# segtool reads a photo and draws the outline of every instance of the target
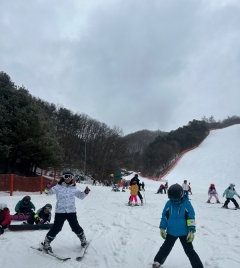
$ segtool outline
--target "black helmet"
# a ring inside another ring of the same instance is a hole
[[[47,204],[44,206],[44,210],[45,209],[49,211],[53,210],[52,209],[52,205],[51,204]]]
[[[24,201],[30,202],[31,198],[30,196],[26,196],[23,198],[23,202]]]
[[[170,186],[168,190],[168,198],[171,199],[181,199],[184,195],[183,189],[181,185],[177,184],[174,184]]]

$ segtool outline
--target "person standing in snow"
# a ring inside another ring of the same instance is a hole
[[[210,184],[210,186],[208,190],[208,193],[209,197],[207,203],[211,203],[210,201],[212,198],[214,196],[216,200],[216,203],[220,203],[218,196],[218,193],[217,192],[214,184]]]
[[[32,212],[29,217],[27,221],[28,224],[49,224],[51,220],[51,215],[52,205],[50,204],[46,204],[45,206],[39,209],[36,213]]]
[[[170,200],[166,203],[162,213],[162,217],[160,223],[160,233],[161,237],[165,240],[155,257],[153,262],[152,268],[159,268],[164,263],[172,249],[177,239],[179,238],[181,243],[188,258],[193,268],[203,268],[203,265],[198,255],[195,251],[192,244],[196,230],[195,223],[195,213],[191,203],[189,200],[188,196],[184,195],[183,188],[178,184],[174,184],[169,187],[168,192],[168,197]]]
[[[135,180],[138,187],[138,194],[137,194],[140,199],[141,203],[142,206],[143,204],[143,198],[140,192],[140,180],[138,178],[138,174],[134,174],[136,175],[131,179],[130,184],[130,186],[134,184],[133,183]],[[129,199],[129,203],[127,204],[130,204],[130,196]]]
[[[231,200],[233,202],[236,208],[239,208],[239,204],[237,202],[233,197],[235,195],[237,195],[239,199],[240,197],[236,191],[234,187],[236,187],[234,186],[236,185],[231,183],[229,187],[224,191],[223,196],[223,198],[226,194],[226,200],[223,206],[223,208],[229,209],[228,208],[228,204]]]
[[[44,191],[47,195],[51,195],[56,194],[57,201],[55,211],[55,217],[53,226],[47,234],[44,240],[43,249],[47,252],[52,252],[52,248],[51,248],[50,244],[61,230],[66,219],[67,220],[73,232],[77,235],[81,242],[81,246],[84,247],[88,244],[85,236],[84,231],[78,222],[77,217],[75,203],[75,197],[80,198],[78,199],[83,199],[89,194],[90,190],[87,186],[83,193],[77,189],[73,173],[69,170],[64,171],[60,180],[56,186],[52,187],[47,187]]]
[[[0,203],[0,235],[4,233],[4,231],[11,222],[10,211],[6,204],[4,203]]]
[[[192,195],[191,186],[190,187],[190,183],[189,181],[188,188],[188,193]]]
[[[184,184],[183,182],[182,186],[184,192],[184,195],[188,196],[188,187],[187,180],[184,180]]]
[[[128,205],[133,206],[134,206],[134,202],[135,202],[135,206],[138,206],[137,197],[139,189],[139,188],[136,181],[133,181],[133,184],[129,187],[130,191],[130,204]]]

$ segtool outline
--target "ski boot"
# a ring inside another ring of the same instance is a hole
[[[52,249],[50,245],[50,244],[53,240],[55,238],[48,236],[46,236],[44,242],[43,244],[42,242],[43,247],[43,251],[44,249],[48,254],[48,252],[53,253]]]
[[[138,206],[139,206],[139,204],[137,202],[133,205]]]
[[[228,209],[228,206],[226,205],[224,206],[221,207],[227,209]]]
[[[221,203],[218,199],[216,203]]]
[[[76,236],[80,237],[79,238],[81,242],[81,247],[84,247],[82,248],[86,247],[87,243],[86,237],[85,237],[84,233],[82,233]]]
[[[141,199],[141,206],[143,206],[143,199]]]
[[[211,203],[208,199],[207,203]]]
[[[154,262],[152,265],[152,268],[160,268],[161,266],[162,265],[158,262]]]

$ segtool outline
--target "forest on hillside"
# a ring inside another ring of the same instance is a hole
[[[13,173],[23,175],[35,175],[37,168],[60,171],[65,168],[70,168],[78,170],[85,174],[89,173],[97,179],[106,179],[114,170],[123,168],[130,170],[140,171],[149,175],[160,176],[176,157],[184,150],[200,144],[208,134],[211,128],[221,128],[240,123],[240,117],[236,116],[229,117],[225,120],[216,122],[213,116],[199,120],[190,121],[187,125],[170,132],[142,130],[123,136],[121,129],[117,127],[111,128],[105,124],[89,117],[85,114],[75,113],[63,107],[57,107],[55,104],[33,97],[25,87],[17,87],[6,72],[0,72],[0,173]]]

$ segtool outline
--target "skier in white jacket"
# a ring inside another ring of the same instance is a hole
[[[184,193],[185,196],[188,196],[188,187],[187,180],[184,180],[184,184],[183,182],[182,186]]]
[[[43,245],[43,249],[48,252],[52,252],[52,248],[51,248],[50,244],[56,236],[61,230],[65,220],[67,220],[72,230],[79,238],[81,242],[81,246],[85,247],[87,244],[86,238],[84,234],[84,230],[82,228],[79,224],[77,219],[75,203],[75,197],[80,199],[84,199],[88,194],[90,190],[87,186],[83,193],[77,189],[74,179],[74,175],[70,170],[64,171],[60,180],[57,185],[53,187],[48,184],[44,192],[48,195],[56,194],[57,201],[55,211],[55,217],[53,226],[47,234],[44,241]]]

